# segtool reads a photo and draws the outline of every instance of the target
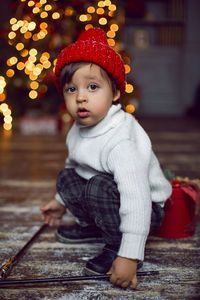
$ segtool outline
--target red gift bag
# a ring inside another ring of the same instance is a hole
[[[160,237],[171,239],[182,238],[190,236],[194,234],[195,230],[195,222],[196,217],[195,215],[196,205],[200,206],[200,201],[198,196],[199,190],[198,186],[196,184],[176,181],[172,181],[172,193],[171,197],[167,200],[164,208],[165,214],[162,224],[160,228],[154,235]]]

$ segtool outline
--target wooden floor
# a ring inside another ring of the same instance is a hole
[[[15,129],[12,135],[5,135],[1,132],[0,141],[0,266],[4,263],[20,249],[41,226],[39,206],[50,200],[55,191],[55,182],[57,174],[64,165],[64,161],[66,157],[65,138],[63,134],[52,136],[24,136]],[[182,239],[170,240],[150,236],[147,243],[145,261],[143,270],[158,270],[161,274],[153,276],[140,278],[137,290],[133,291],[129,289],[124,290],[113,286],[107,281],[95,281],[34,285],[22,286],[24,285],[0,288],[0,299],[35,299],[78,300],[95,299],[102,300],[111,299],[115,300],[132,299],[200,299],[200,226],[198,221],[194,236]],[[32,245],[17,265],[13,269],[8,279],[21,279],[81,275],[82,269],[88,259],[94,256],[101,249],[102,245],[96,244],[70,245],[62,244],[56,241],[54,235],[55,228],[47,228]],[[154,149],[164,169],[168,168],[180,176],[188,176],[192,178],[200,178],[200,124],[196,121],[179,119],[175,120],[161,119],[151,120],[145,119],[140,122],[149,134],[152,140]],[[70,216],[65,216],[63,223],[70,221]]]

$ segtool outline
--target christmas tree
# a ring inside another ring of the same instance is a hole
[[[81,30],[93,27],[101,27],[106,33],[110,46],[114,48],[122,57],[124,61],[126,73],[130,73],[130,59],[129,55],[125,50],[122,40],[124,24],[124,9],[120,3],[122,1],[113,1],[107,0],[103,1],[95,0],[91,1],[79,0],[21,0],[15,1],[11,4],[12,16],[7,25],[1,32],[1,36],[4,36],[6,44],[1,54],[2,59],[1,63],[0,84],[0,112],[3,118],[3,126],[5,130],[11,130],[13,117],[17,117],[23,115],[28,109],[37,108],[44,114],[56,114],[59,108],[60,100],[55,89],[53,82],[53,71],[57,56],[61,49],[74,42]],[[133,93],[133,87],[132,83],[127,83],[126,90],[127,95]],[[125,103],[128,103],[128,99],[125,94]]]

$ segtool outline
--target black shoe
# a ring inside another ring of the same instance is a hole
[[[84,274],[87,275],[94,275],[106,274],[109,270],[111,267],[113,262],[117,256],[118,249],[119,247],[112,246],[108,245],[106,245],[103,249],[102,253],[99,255],[88,261],[85,268],[84,269]]]
[[[97,275],[106,274],[109,270],[111,267],[113,262],[117,256],[118,248],[120,247],[114,246],[106,245],[103,249],[102,253],[99,255],[88,261],[85,268],[84,267],[83,273],[86,275]],[[143,266],[143,262],[141,261],[139,261],[137,267],[137,269],[139,269]]]
[[[102,242],[102,238],[101,231],[96,227],[95,226],[91,226],[83,227],[78,224],[76,224],[72,226],[65,226],[63,225],[58,228],[55,234],[55,235],[58,240],[59,241],[63,243],[75,243],[73,244],[80,243],[85,243],[98,242]]]

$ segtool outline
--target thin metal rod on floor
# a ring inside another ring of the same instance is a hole
[[[7,278],[11,271],[15,264],[16,265],[20,259],[25,253],[25,252],[28,248],[39,235],[48,225],[47,224],[43,224],[39,229],[31,238],[18,252],[15,256],[11,257],[9,261],[2,266],[1,265],[0,272],[1,278],[3,279]]]
[[[47,278],[30,279],[20,280],[6,280],[0,281],[0,286],[11,285],[15,285],[34,284],[44,283],[63,282],[81,281],[94,280],[109,280],[110,276],[111,275],[106,274],[105,275],[101,275],[81,276],[75,276],[67,277]],[[141,271],[137,273],[137,276],[147,276],[158,275],[159,273],[159,271],[149,271],[143,272]]]

